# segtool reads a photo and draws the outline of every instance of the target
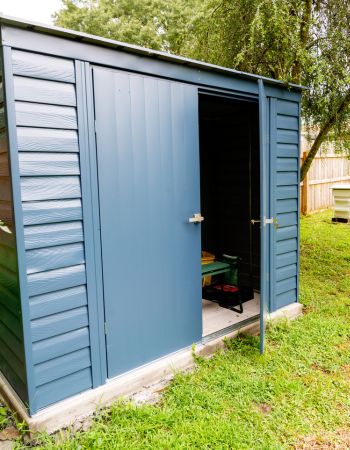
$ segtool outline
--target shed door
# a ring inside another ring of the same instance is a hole
[[[278,228],[273,230],[273,234],[271,238],[272,253],[271,286],[271,309],[275,310],[281,308],[298,300],[298,291],[299,237],[299,157],[300,153],[299,142],[300,135],[299,110],[300,106],[298,101],[270,98],[270,109],[271,137],[270,142],[271,164],[271,214],[277,219]]]
[[[102,253],[106,326],[108,377],[112,377],[200,340],[202,327],[201,318],[200,225],[189,223],[189,218],[200,211],[198,119],[198,102],[197,89],[193,86],[117,71],[94,68],[94,84]]]

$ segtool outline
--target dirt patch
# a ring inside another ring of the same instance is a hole
[[[342,429],[334,432],[328,433],[321,435],[312,435],[303,437],[292,447],[296,450],[343,450],[350,449],[350,429]]]
[[[13,440],[17,439],[19,437],[19,433],[17,429],[13,426],[9,426],[1,431],[0,434],[0,441],[4,441]]]
[[[344,364],[346,365],[342,366],[341,371],[343,373],[348,377],[350,377],[350,364]]]
[[[258,411],[264,415],[269,415],[272,410],[272,406],[266,403],[256,403],[254,406],[256,409]]]
[[[312,363],[311,367],[314,369],[319,371],[325,374],[330,374],[331,372],[330,370],[325,368],[321,366],[315,362],[313,363]]]
[[[305,304],[302,309],[303,316],[304,315],[306,315],[316,310],[316,307],[312,305],[305,306]]]
[[[350,349],[350,340],[347,340],[337,345],[336,348],[341,351],[345,351]]]

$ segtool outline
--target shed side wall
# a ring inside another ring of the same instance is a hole
[[[272,311],[294,302],[298,301],[298,288],[299,276],[298,272],[299,262],[299,149],[300,132],[299,126],[299,103],[273,97],[270,102],[271,144],[271,162],[272,166],[271,175],[272,216],[278,219],[278,229],[274,231],[272,242],[272,296],[272,302],[271,307]]]
[[[79,147],[77,128],[77,118],[74,61],[16,50],[12,50],[12,61],[18,148],[19,170],[21,178],[21,194],[24,224],[24,232],[33,355],[36,410],[93,387],[92,386],[90,347],[82,210]]]
[[[25,404],[28,400],[26,377],[24,344],[18,271],[18,265],[13,206],[13,201],[9,152],[4,93],[2,48],[0,48],[0,370]]]

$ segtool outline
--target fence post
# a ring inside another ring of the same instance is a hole
[[[307,173],[302,183],[301,190],[301,213],[303,214],[307,214],[308,212],[308,173]],[[307,156],[307,152],[303,152],[302,160],[302,164],[304,162]]]

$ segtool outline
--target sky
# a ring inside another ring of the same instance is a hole
[[[0,13],[11,16],[36,22],[52,25],[53,23],[51,16],[53,13],[60,9],[61,5],[61,0],[0,0]]]

